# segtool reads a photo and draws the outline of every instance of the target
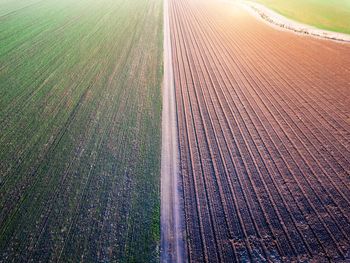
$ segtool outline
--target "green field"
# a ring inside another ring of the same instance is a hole
[[[350,34],[350,0],[255,0],[255,2],[261,3],[279,13],[287,17],[303,23],[308,24],[323,29]]]
[[[162,55],[162,1],[155,0],[0,0],[0,262],[52,261],[71,262],[150,262],[159,260],[159,197]]]

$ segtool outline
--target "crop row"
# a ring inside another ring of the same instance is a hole
[[[4,14],[0,14],[0,231],[0,262],[67,262],[86,261],[90,262],[139,261],[158,261],[160,232],[159,223],[159,187],[161,131],[162,32],[162,1],[126,1],[24,0],[20,2],[11,0],[0,4],[10,10]]]
[[[342,103],[334,106],[331,102],[343,100],[348,91],[342,89],[347,68],[337,78],[322,71],[322,62],[332,55],[324,50],[338,47],[332,43],[321,43],[308,39],[301,40],[288,34],[277,35],[274,31],[251,21],[247,15],[233,15],[223,9],[238,8],[208,1],[184,0],[170,2],[170,19],[177,104],[181,167],[184,189],[189,259],[195,261],[229,261],[234,258],[238,261],[269,259],[336,258],[346,258],[349,247],[349,171],[349,124],[345,121],[347,112]],[[310,51],[298,53],[302,46],[307,44],[310,49],[316,46],[324,54],[316,59]],[[291,38],[296,39],[295,44],[283,45]],[[298,68],[298,60],[307,62]],[[343,52],[349,52],[348,47],[341,47]],[[289,60],[287,54],[291,57],[299,56],[294,60]],[[315,76],[317,70],[324,74]]]

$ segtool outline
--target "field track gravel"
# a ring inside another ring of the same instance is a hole
[[[180,162],[184,197],[188,260],[193,262],[302,261],[312,260],[316,262],[343,261],[350,258],[350,175],[350,45],[344,44],[278,31],[255,19],[239,6],[212,0],[169,0],[170,29],[176,98]]]
[[[179,171],[179,157],[177,131],[176,106],[174,81],[172,63],[172,57],[170,41],[170,32],[168,12],[168,1],[164,0],[164,71],[163,92],[162,127],[161,180],[161,262],[165,262],[180,263],[185,261],[185,250],[184,235],[185,231],[184,222],[184,213],[181,178]]]

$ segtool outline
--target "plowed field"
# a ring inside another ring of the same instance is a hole
[[[183,182],[187,241],[187,254],[190,261],[207,262],[302,260],[333,261],[343,260],[350,257],[350,175],[350,45],[327,41],[277,30],[253,18],[237,4],[208,0],[169,0],[170,32],[176,96],[180,157],[180,170]]]

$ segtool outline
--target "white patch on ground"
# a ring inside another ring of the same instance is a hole
[[[256,17],[264,20],[264,21],[283,29],[292,31],[297,33],[331,40],[343,42],[350,42],[350,35],[346,34],[340,33],[319,29],[309,25],[303,24],[287,18],[275,12],[261,4],[249,1],[239,1],[245,8],[247,10]]]

